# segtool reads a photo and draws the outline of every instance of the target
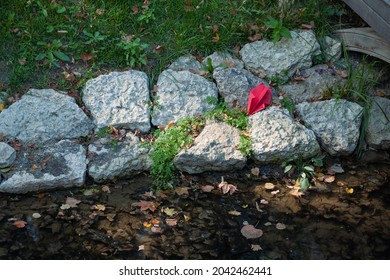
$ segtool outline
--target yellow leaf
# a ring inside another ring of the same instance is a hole
[[[352,194],[354,191],[354,189],[352,188],[348,188],[348,187],[345,189],[348,194]]]
[[[187,222],[191,219],[190,216],[184,215],[184,219],[186,223]]]
[[[145,222],[143,223],[144,227],[150,228],[152,225],[152,224],[148,222]]]
[[[5,106],[3,103],[0,103],[0,111],[4,110]]]
[[[169,208],[167,207],[163,209],[163,211],[166,215],[171,216],[175,215],[175,214],[178,212],[173,209],[174,208]]]
[[[242,208],[246,209],[247,207],[248,209],[248,204],[244,204],[246,205],[242,205]]]

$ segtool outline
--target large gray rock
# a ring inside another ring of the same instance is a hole
[[[93,127],[92,123],[80,108],[78,107],[73,98],[62,93],[57,92],[51,89],[45,89],[39,90],[35,89],[31,89],[19,100],[0,113],[0,134],[26,142],[41,143],[52,140],[64,138],[68,139],[77,138],[81,136],[87,136]]]
[[[264,40],[257,41],[244,45],[240,52],[246,68],[265,76],[271,77],[276,76],[286,80],[293,75],[297,69],[305,69],[312,66],[312,56],[319,54],[320,47],[316,39],[315,34],[311,31],[300,31],[291,31],[292,39],[287,39],[285,38],[275,44],[272,42]]]
[[[151,161],[148,154],[149,150],[146,148],[141,146],[139,139],[132,133],[126,133],[126,139],[114,145],[110,144],[106,139],[102,139],[95,143],[89,145],[89,153],[88,174],[96,181],[110,180],[116,178],[128,178],[142,172],[150,169]]]
[[[294,120],[286,109],[272,106],[249,117],[250,127],[250,133],[252,141],[253,158],[257,161],[262,162],[280,162],[293,159],[301,158],[309,158],[316,155],[320,151],[320,147],[313,132],[302,125],[294,121]]]
[[[182,118],[190,117],[198,115],[215,108],[215,104],[213,104],[212,99],[217,100],[218,96],[216,85],[199,75],[186,71],[175,71],[168,69],[161,73],[158,79],[157,85],[158,89],[156,95],[157,106],[154,107],[152,118],[152,123],[157,126],[161,125],[164,126],[171,121],[175,122]]]
[[[330,68],[326,65],[317,65],[313,67],[306,70],[301,71],[301,75],[306,79],[302,81],[292,81],[286,84],[279,87],[281,91],[285,92],[289,96],[290,96],[295,103],[300,103],[306,101],[310,101],[321,98],[323,94],[326,90],[331,88],[337,85],[341,85],[345,82],[340,76],[336,74],[334,70]]]
[[[83,185],[85,181],[87,162],[85,149],[81,145],[76,144],[69,140],[63,140],[55,144],[48,144],[43,148],[38,148],[31,150],[28,148],[17,153],[17,157],[13,166],[9,172],[4,174],[5,178],[0,184],[0,192],[19,193],[23,193],[71,187],[79,186]]]
[[[0,142],[0,168],[8,167],[8,166],[12,165],[12,164],[16,158],[16,152],[12,147],[7,144],[3,142]]]
[[[313,130],[323,149],[333,156],[340,155],[350,155],[355,149],[358,143],[360,132],[360,128],[363,108],[358,104],[344,100],[333,100],[320,101],[309,103],[307,102],[301,103],[296,106],[296,110],[300,118],[305,124],[305,126]]]
[[[373,98],[369,115],[369,119],[367,128],[366,133],[366,140],[368,145],[373,148],[383,150],[390,149],[390,100],[379,96]]]
[[[234,58],[227,52],[226,52],[217,51],[212,54],[206,57],[202,62],[203,68],[207,68],[208,66],[208,59],[212,60],[211,61],[211,64],[214,69],[227,68],[235,68],[240,69],[244,68],[244,63],[240,60],[236,58]]]
[[[340,40],[332,38],[333,37],[326,36],[325,39],[324,53],[327,60],[327,61],[334,62],[338,61],[341,57],[342,53],[342,45]]]
[[[193,174],[200,173],[207,171],[225,171],[239,169],[243,168],[246,163],[246,158],[237,148],[240,142],[240,134],[239,130],[225,123],[217,122],[213,122],[207,124],[203,130],[195,140],[193,146],[188,149],[181,151],[174,159],[174,164],[177,169]]]
[[[246,109],[250,90],[255,87],[261,83],[268,84],[260,78],[255,76],[251,73],[245,69],[229,68],[222,68],[216,70],[213,74],[213,78],[215,79],[220,94],[224,99],[228,106],[228,108],[240,107]]]
[[[197,60],[194,56],[190,55],[186,55],[180,57],[171,64],[168,68],[169,69],[176,71],[182,71],[187,70],[192,72],[196,72],[196,73],[202,70],[202,65]]]
[[[149,109],[150,101],[148,76],[143,72],[133,70],[124,72],[113,72],[109,74],[100,76],[87,82],[83,92],[83,100],[86,106],[90,111],[98,128],[106,127],[110,125],[118,127],[146,132],[150,131],[150,118]]]

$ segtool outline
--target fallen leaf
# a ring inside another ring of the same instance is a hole
[[[109,213],[111,214],[107,214],[106,218],[108,219],[106,220],[110,220],[108,221],[113,222],[116,215],[115,213]]]
[[[27,223],[26,221],[18,220],[16,221],[12,224],[18,228],[23,228],[25,227]]]
[[[38,166],[36,164],[32,164],[31,167],[32,170],[34,170],[38,169]]]
[[[135,5],[130,9],[132,10],[134,14],[138,14],[139,10],[139,8],[137,4]]]
[[[336,72],[339,76],[343,78],[347,78],[348,76],[348,72],[345,70],[337,70]]]
[[[161,232],[161,228],[159,226],[155,225],[156,226],[151,227],[151,231],[155,233],[157,233]]]
[[[191,219],[190,216],[184,215],[183,214],[185,222],[187,222]]]
[[[231,196],[237,189],[237,187],[235,185],[227,183],[226,181],[222,181],[218,186],[219,189],[221,189],[222,193],[225,194],[229,193]]]
[[[151,223],[154,225],[158,225],[159,224],[159,220],[154,218],[151,220]]]
[[[177,224],[177,219],[167,219],[165,220],[167,225],[170,226],[176,226]]]
[[[157,45],[155,48],[156,51],[160,51],[164,49],[164,46],[162,45]]]
[[[70,208],[75,208],[77,207],[77,203],[78,205],[81,201],[76,199],[72,197],[67,197],[65,204],[66,202],[67,206],[68,204]]]
[[[339,181],[337,182],[337,186],[342,187],[346,184],[343,183],[345,182]]]
[[[313,28],[313,26],[309,24],[301,24],[300,28],[305,30],[309,30]]]
[[[265,189],[270,190],[274,189],[275,187],[276,186],[272,183],[265,183],[265,187],[264,185]]]
[[[213,38],[212,37],[212,42],[215,43],[219,41],[220,39],[220,37],[218,33],[217,32]]]
[[[102,186],[102,190],[101,188],[102,191],[107,193],[111,193],[110,188],[109,186],[106,185]]]
[[[180,196],[185,195],[189,195],[188,190],[190,189],[187,187],[180,187],[175,189],[175,193]]]
[[[251,244],[251,250],[254,251],[258,251],[263,250],[261,246],[257,244]]]
[[[62,204],[60,208],[62,210],[66,210],[71,208],[69,204]]]
[[[148,191],[150,192],[145,192],[144,195],[146,197],[155,198],[154,193],[153,195],[153,191]]]
[[[348,188],[348,187],[345,189],[348,194],[352,194],[354,191],[354,189],[352,188]]]
[[[261,237],[263,235],[263,231],[260,229],[255,228],[253,225],[246,225],[242,227],[241,230],[242,235],[248,239],[253,239]]]
[[[331,183],[335,181],[335,176],[332,176],[326,175],[324,179],[325,182],[327,183]]]
[[[5,105],[2,103],[0,103],[0,113],[3,109],[4,111]]]
[[[266,205],[270,203],[266,200],[264,199],[261,199],[260,204],[263,204]]]
[[[245,209],[248,208],[249,205],[247,204],[240,206]]]
[[[280,191],[281,190],[274,190],[276,191],[272,191],[271,194],[274,195],[278,194]]]
[[[251,170],[252,175],[257,176],[259,176],[260,172],[260,169],[257,167],[253,168]]]
[[[262,35],[258,33],[256,33],[253,35],[248,37],[248,40],[252,42],[259,40],[262,38]]]
[[[156,210],[156,206],[157,202],[156,204],[150,201],[147,201],[143,200],[138,202],[137,201],[136,206],[140,207],[140,210],[143,211],[149,210],[153,212]]]
[[[83,62],[86,62],[93,59],[93,53],[82,53],[82,57],[81,58]]]
[[[145,249],[145,246],[144,245],[140,245],[138,248],[138,251],[141,251]]]
[[[212,192],[210,191],[214,190],[214,186],[210,185],[204,185],[206,186],[202,186],[201,189],[203,192]]]
[[[286,225],[282,223],[278,223],[274,226],[279,230],[282,230],[286,229]]]
[[[145,227],[149,228],[153,225],[152,224],[148,222],[144,222],[143,225]]]
[[[41,214],[37,213],[33,213],[32,216],[33,218],[37,219],[41,217]]]
[[[175,214],[178,212],[174,210],[176,209],[166,207],[166,208],[163,209],[163,211],[166,215],[171,216],[175,215]]]
[[[291,195],[295,197],[299,198],[303,195],[305,194],[297,189],[293,189],[288,193]]]
[[[232,210],[227,213],[234,216],[240,216],[241,214],[241,212],[234,210]]]
[[[105,211],[106,208],[105,205],[99,204],[95,204],[97,205],[93,205],[92,208],[93,209],[100,211]]]

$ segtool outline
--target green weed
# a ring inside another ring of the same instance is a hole
[[[272,35],[271,35],[273,43],[277,43],[280,39],[284,38],[291,39],[292,37],[290,32],[288,28],[286,28],[283,24],[283,20],[281,19],[276,19],[271,16],[268,16],[268,20],[264,23],[266,27],[272,29]]]
[[[70,61],[70,58],[64,53],[61,50],[63,46],[61,42],[58,40],[54,40],[51,42],[38,42],[37,44],[43,48],[42,51],[34,59],[38,61],[47,60],[49,67],[55,66],[60,67],[58,60],[65,61]],[[43,62],[46,63],[46,61]]]
[[[136,38],[129,40],[123,39],[116,45],[120,48],[121,48],[125,56],[125,60],[127,65],[131,67],[145,65],[147,64],[146,59],[146,49],[148,48],[148,44],[142,44],[140,38]]]

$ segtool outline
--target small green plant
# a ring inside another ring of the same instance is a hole
[[[286,38],[291,39],[292,37],[290,32],[289,29],[284,26],[283,25],[283,21],[281,18],[280,20],[276,19],[271,16],[268,16],[268,20],[264,23],[266,27],[272,29],[272,35],[271,35],[273,43],[277,43],[279,41],[283,38]]]
[[[138,65],[138,66],[147,64],[146,59],[146,49],[148,48],[148,44],[142,44],[140,38],[134,38],[136,39],[125,40],[127,39],[123,39],[116,45],[120,48],[121,48],[125,55],[125,60],[127,64],[131,67]]]
[[[240,134],[240,142],[238,148],[244,156],[250,156],[252,153],[252,139],[249,134],[245,131]]]
[[[60,67],[58,60],[65,61],[70,61],[70,58],[65,54],[61,51],[62,45],[61,41],[55,39],[50,43],[43,42],[41,41],[37,43],[40,46],[44,48],[43,52],[39,53],[35,58],[35,60],[40,61],[47,59],[50,68],[54,65],[58,67]]]
[[[148,7],[144,7],[142,10],[142,11],[137,18],[137,21],[142,24],[148,24],[153,21],[155,20],[154,11],[153,9]]]
[[[243,131],[247,130],[248,124],[248,118],[245,111],[237,108],[229,109],[227,108],[227,104],[224,102],[217,104],[216,108],[210,111],[205,113],[204,116],[205,119],[211,119],[220,121],[225,122]]]
[[[172,126],[168,126],[163,130],[156,130],[154,134],[155,140],[151,145],[151,158],[152,160],[151,173],[155,185],[159,188],[165,189],[173,187],[174,169],[173,159],[179,152],[183,148],[193,143],[194,137],[194,133],[200,130],[203,125],[200,119],[196,118],[187,118],[182,120],[181,120],[176,124]]]
[[[319,155],[308,160],[304,161],[301,155],[297,159],[288,161],[282,163],[282,167],[284,167],[284,173],[294,174],[299,177],[296,179],[300,186],[302,190],[306,190],[310,185],[310,183],[314,176],[315,172],[314,168],[323,166],[323,160],[325,156]]]
[[[281,101],[280,100],[281,104],[282,107],[287,109],[290,113],[291,115],[292,113],[293,112],[295,108],[295,104],[291,97],[288,95],[283,95]]]
[[[83,34],[89,39],[84,43],[87,45],[93,45],[97,43],[106,39],[106,37],[102,35],[101,35],[99,31],[95,31],[93,34],[85,30],[83,30]]]

